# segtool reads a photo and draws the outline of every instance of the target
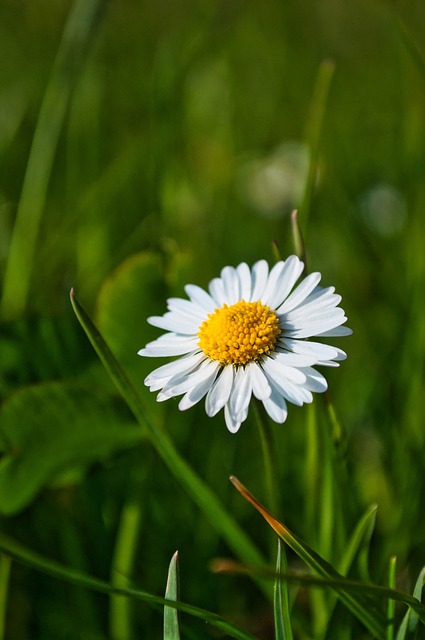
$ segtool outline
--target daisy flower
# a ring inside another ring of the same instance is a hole
[[[313,337],[337,337],[351,334],[351,330],[342,326],[348,320],[339,305],[342,297],[334,293],[334,287],[322,288],[319,284],[322,275],[312,272],[294,288],[305,266],[296,256],[290,256],[287,260],[278,262],[270,270],[266,260],[257,261],[251,270],[245,262],[235,268],[227,266],[222,269],[221,275],[210,282],[208,292],[196,285],[186,285],[185,291],[189,299],[171,298],[167,301],[168,311],[162,316],[149,317],[147,322],[167,332],[138,352],[140,356],[155,357],[179,356],[175,360],[156,369],[146,377],[145,384],[153,391],[159,391],[157,398],[159,402],[181,395],[179,410],[187,410],[205,397],[205,411],[211,418],[224,408],[225,421],[229,431],[235,433],[246,419],[252,395],[262,402],[270,418],[277,423],[282,423],[287,419],[287,402],[300,406],[313,400],[312,392],[324,392],[327,388],[327,381],[313,366],[337,366],[347,355],[339,348],[307,339]]]

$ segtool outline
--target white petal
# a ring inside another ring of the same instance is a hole
[[[251,271],[246,263],[240,263],[236,269],[239,279],[240,300],[249,301],[251,292]]]
[[[285,422],[288,413],[287,409],[287,405],[284,397],[272,386],[272,392],[270,398],[263,400],[263,404],[267,413],[273,421],[280,424]]]
[[[255,397],[259,400],[264,400],[271,396],[272,390],[267,379],[260,366],[257,363],[253,362],[248,364],[246,368],[250,370],[251,381],[252,385],[252,391]]]
[[[233,388],[229,400],[229,409],[235,417],[240,413],[243,413],[249,404],[252,392],[252,386],[250,372],[249,368],[238,367],[235,374]]]
[[[205,320],[208,314],[202,309],[189,300],[178,298],[169,298],[167,301],[167,307],[169,311],[175,312],[179,313],[182,317],[192,318],[195,316],[201,321]]]
[[[300,406],[305,402],[312,402],[312,397],[311,393],[300,386],[290,381],[279,368],[270,366],[270,359],[267,359],[263,364],[264,370],[272,386],[276,388],[285,398],[294,404]],[[306,382],[306,377],[303,373],[303,382]]]
[[[153,371],[146,377],[144,382],[148,386],[155,381],[160,379],[172,377],[174,375],[184,373],[188,373],[202,361],[206,358],[205,354],[202,351],[182,357],[174,361],[161,366]]]
[[[349,327],[339,326],[327,331],[322,332],[319,334],[317,334],[317,337],[336,337],[347,336],[352,335],[353,331]]]
[[[218,362],[207,359],[201,362],[200,366],[188,374],[178,374],[172,377],[163,389],[163,393],[171,394],[173,396],[177,396],[187,392],[192,388],[211,376],[216,374],[220,366]]]
[[[278,360],[273,357],[267,357],[262,361],[263,367],[267,367],[267,372],[276,372],[276,374],[279,378],[283,378],[292,382],[296,384],[302,384],[306,379],[304,374],[300,370],[297,366],[288,366],[285,362],[286,359],[283,357]],[[288,354],[288,355],[290,359],[290,354]]]
[[[221,364],[217,362],[215,367],[211,367],[211,371],[209,375],[204,379],[197,384],[185,394],[179,403],[179,409],[183,411],[188,409],[200,401],[207,393],[210,389],[213,383],[220,365]]]
[[[200,287],[196,285],[189,284],[185,286],[185,290],[190,299],[194,303],[199,307],[204,310],[208,313],[213,313],[216,307],[216,305],[212,297],[204,290]]]
[[[293,309],[305,300],[305,299],[318,283],[321,278],[321,273],[316,272],[309,275],[302,281],[285,301],[277,310],[279,314],[283,314]]]
[[[304,264],[295,256],[291,256],[284,262],[284,267],[280,274],[273,291],[270,295],[267,302],[264,304],[268,304],[271,308],[275,309],[279,307],[289,294],[304,269]]]
[[[217,378],[207,394],[205,406],[206,406],[206,412],[209,417],[213,417],[215,415],[224,407],[228,400],[232,389],[234,374],[234,370],[233,366],[224,366],[220,374]]]
[[[149,357],[163,357],[183,355],[198,349],[198,345],[199,339],[197,338],[182,338],[178,341],[163,341],[159,338],[158,340],[148,343],[145,348],[138,351],[138,355]],[[171,335],[170,333],[165,335]]]
[[[254,301],[255,302],[260,300],[263,293],[267,284],[268,273],[269,269],[267,262],[264,260],[260,260],[253,265],[252,272],[252,289],[250,301]]]
[[[303,368],[303,372],[304,372],[307,378],[306,382],[302,385],[304,389],[314,392],[319,393],[325,392],[327,390],[328,386],[327,382],[323,375],[311,367],[307,368]]]
[[[279,279],[285,265],[285,262],[279,260],[272,268],[269,274],[266,286],[264,291],[261,295],[261,302],[265,305],[270,305],[278,285]]]
[[[278,350],[273,353],[273,358],[280,363],[289,367],[294,367],[298,368],[301,367],[310,366],[317,363],[317,358],[312,355],[308,354],[302,354],[294,353],[286,351],[278,351]]]
[[[221,273],[221,277],[223,282],[225,294],[225,302],[230,305],[234,304],[240,300],[239,283],[239,279],[236,271],[233,267],[227,266],[222,269]]]
[[[209,282],[209,289],[210,293],[218,308],[222,307],[226,300],[226,296],[223,282],[221,278],[215,278]]]
[[[199,320],[196,318],[188,319],[190,318],[185,319],[170,311],[162,316],[155,316],[149,317],[147,321],[153,326],[169,331],[181,334],[192,335],[196,335],[199,330]]]
[[[320,310],[304,311],[303,307],[298,307],[297,309],[289,312],[280,317],[281,319],[280,324],[291,329],[300,327],[300,325],[308,323],[321,322],[331,318],[339,319],[345,316],[344,310],[339,307],[335,308],[333,307],[321,309]]]
[[[231,413],[229,409],[229,405],[228,402],[225,406],[224,410],[225,422],[228,429],[231,433],[236,433],[239,429],[241,425],[241,421],[238,422],[235,418]]]
[[[285,337],[282,344],[295,353],[300,354],[310,355],[318,360],[332,360],[338,358],[338,349],[334,347],[312,341],[307,341],[294,339]]]
[[[313,320],[298,328],[289,330],[285,328],[285,336],[296,338],[306,338],[316,336],[331,335],[328,331],[334,331],[337,326],[346,322],[347,318],[343,315],[335,318],[331,316],[323,320]]]

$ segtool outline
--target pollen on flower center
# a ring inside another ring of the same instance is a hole
[[[279,327],[279,320],[275,312],[260,302],[246,302],[242,300],[230,306],[226,304],[209,315],[207,320],[202,323],[198,332],[199,340],[199,346],[207,356],[224,364],[243,365],[259,359],[262,355],[270,352],[274,347],[281,331]]]

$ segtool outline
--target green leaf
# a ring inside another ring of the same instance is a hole
[[[166,289],[164,283],[164,275],[163,258],[158,254],[151,251],[145,251],[132,256],[119,266],[105,282],[102,287],[97,301],[95,319],[98,327],[115,356],[128,374],[138,380],[142,380],[152,368],[150,360],[138,357],[136,352],[149,341],[157,337],[159,331],[147,324],[146,320],[148,316],[162,313],[165,309]]]
[[[178,613],[176,609],[165,606],[164,609],[164,634],[163,636],[164,640],[180,640]],[[169,567],[165,598],[172,600],[178,600],[178,552],[176,551],[171,560]]]
[[[171,600],[153,595],[143,590],[134,588],[130,589],[112,587],[109,583],[73,569],[65,567],[28,549],[14,540],[0,533],[0,550],[15,559],[20,563],[54,577],[75,585],[103,593],[129,597],[143,601],[154,606],[158,605],[176,609],[194,617],[202,620],[237,640],[256,640],[252,635],[243,631],[214,613],[199,608],[182,602]]]
[[[5,448],[5,453],[0,462],[0,512],[7,515],[15,514],[27,506],[42,488],[57,481],[60,476],[74,469],[83,469],[93,462],[107,458],[119,449],[130,447],[141,441],[142,434],[133,422],[133,418],[119,398],[74,384],[60,383],[45,383],[24,388],[12,395],[0,408],[0,438]]]
[[[244,498],[254,506],[284,542],[290,546],[297,555],[313,570],[323,577],[335,580],[344,580],[344,578],[327,562],[318,554],[280,522],[262,505],[256,499],[235,477],[230,477],[231,481]],[[356,598],[346,592],[338,591],[338,596],[340,599],[375,636],[381,640],[385,640],[384,621],[383,616],[379,615],[375,610],[371,601],[367,601],[361,597]]]
[[[282,541],[278,537],[278,547],[276,567],[276,575],[274,591],[274,611],[275,633],[275,640],[292,640],[293,638],[290,616],[289,598],[287,582],[282,580],[282,574],[286,572],[287,567],[285,550]]]

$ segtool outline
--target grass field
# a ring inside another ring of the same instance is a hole
[[[194,611],[180,612],[180,637],[323,640],[425,638],[425,606],[420,605],[425,557],[425,426],[423,417],[425,336],[425,8],[420,1],[246,0],[215,1],[2,0],[0,11],[0,445],[0,640],[176,640],[179,635],[174,609],[162,605],[145,594],[163,598],[169,573],[169,597],[219,615],[220,621]],[[137,351],[162,333],[145,322],[148,316],[164,314],[168,297],[185,297],[185,283],[206,287],[224,266],[293,255],[291,211],[297,208],[310,272],[321,271],[323,286],[335,285],[354,335],[331,341],[349,354],[339,369],[325,369],[330,393],[301,408],[291,405],[286,423],[258,426],[254,406],[238,434],[227,431],[222,414],[207,418],[202,402],[182,413],[174,400],[158,404],[142,381],[159,362],[137,356]],[[274,523],[284,540],[279,566],[293,578],[277,581],[277,598],[273,599],[278,536],[228,480],[235,475],[300,541]],[[236,561],[240,570],[230,574],[211,571],[212,560],[225,557]],[[114,355],[95,337],[95,325]],[[169,561],[178,549],[178,567]],[[172,588],[178,573],[179,591]]]

